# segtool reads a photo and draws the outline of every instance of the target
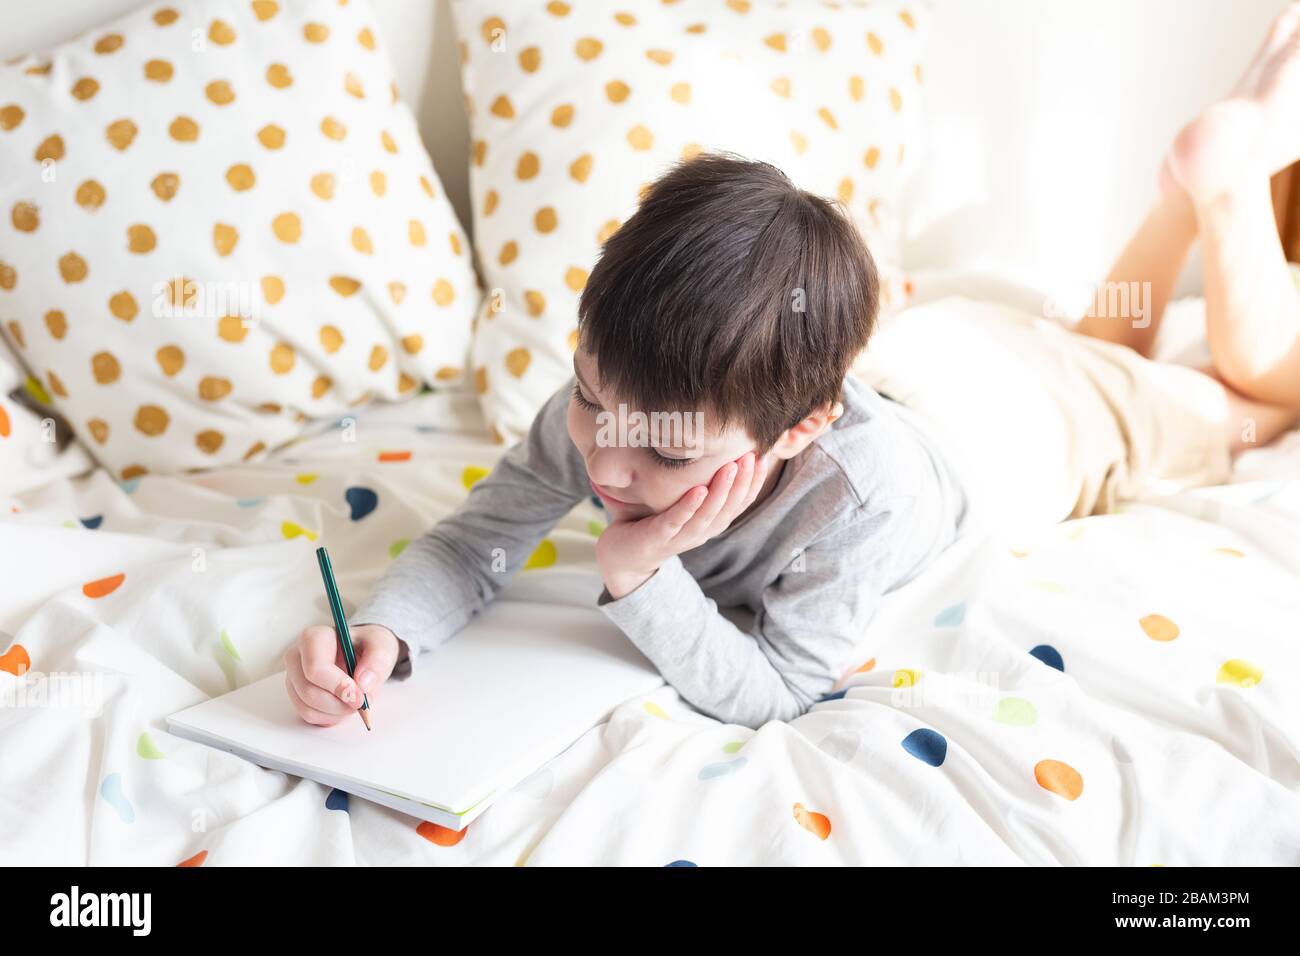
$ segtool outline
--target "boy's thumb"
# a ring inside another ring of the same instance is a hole
[[[394,653],[381,642],[377,645],[367,643],[360,650],[354,675],[354,679],[364,692],[369,693],[391,674],[396,661]]]

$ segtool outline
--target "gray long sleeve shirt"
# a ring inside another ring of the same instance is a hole
[[[849,376],[844,382],[844,413],[827,431],[786,464],[770,495],[718,536],[666,562],[643,585],[615,601],[605,588],[597,604],[690,704],[714,718],[752,727],[801,715],[851,669],[870,656],[862,638],[882,595],[910,581],[962,531],[968,510],[966,495],[934,439],[912,411]],[[406,546],[348,622],[383,624],[408,644],[414,666],[436,666],[436,660],[417,660],[457,632],[492,599],[555,524],[592,493],[583,457],[567,435],[566,416],[573,378],[546,401],[526,435],[471,490],[463,505]]]

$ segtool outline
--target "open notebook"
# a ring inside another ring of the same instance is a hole
[[[283,671],[168,717],[170,732],[234,753],[265,767],[305,777],[453,829],[463,829],[497,798],[575,741],[622,702],[660,687],[664,680],[616,626],[595,609],[498,598],[449,641],[421,657],[411,678],[388,681],[372,699],[372,733],[353,715],[329,729],[306,724],[288,700]]]

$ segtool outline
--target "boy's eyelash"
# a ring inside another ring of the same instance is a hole
[[[672,458],[664,456],[651,448],[648,452],[656,463],[666,468],[679,468],[691,463],[695,459],[687,458]],[[599,406],[589,401],[582,395],[580,387],[576,381],[573,388],[573,399],[582,407],[589,410],[599,410]]]

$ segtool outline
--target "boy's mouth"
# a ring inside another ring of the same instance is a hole
[[[606,500],[617,504],[629,506],[633,506],[636,504],[613,496],[602,487],[589,479],[589,482],[593,490],[601,497]]]

